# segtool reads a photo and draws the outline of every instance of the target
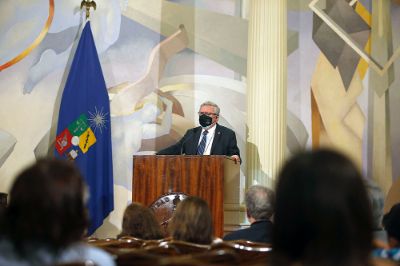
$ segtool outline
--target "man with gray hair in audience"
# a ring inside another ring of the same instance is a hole
[[[223,238],[225,241],[236,240],[246,240],[254,242],[267,243],[271,243],[272,231],[272,224],[271,219],[273,215],[274,211],[275,199],[275,193],[270,189],[266,187],[258,185],[254,185],[249,188],[246,193],[245,198],[246,211],[248,220],[251,224],[249,228],[243,229],[229,233]]]

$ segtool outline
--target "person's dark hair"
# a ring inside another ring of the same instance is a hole
[[[388,236],[393,238],[400,242],[400,203],[397,203],[392,207],[388,213],[383,216],[383,226],[387,232]]]
[[[169,232],[173,239],[185,241],[200,244],[210,244],[212,240],[213,236],[213,230],[211,213],[208,204],[203,199],[193,196],[189,196],[179,203],[175,212],[169,224]]]
[[[26,169],[17,176],[10,192],[10,200],[2,218],[0,229],[0,235],[7,238],[13,245],[16,251],[22,256],[26,256],[25,244],[31,244],[31,246],[43,247],[44,246],[56,252],[74,242],[78,241],[82,238],[88,223],[87,213],[84,202],[84,196],[85,186],[81,174],[70,162],[53,159],[42,159]]]
[[[283,168],[277,180],[276,195],[276,203],[273,234],[273,258],[285,264],[299,262],[305,265],[369,265],[369,255],[372,248],[372,216],[369,199],[360,173],[351,161],[337,152],[328,150],[319,150],[299,154],[290,159]]]
[[[163,238],[163,234],[161,233],[161,229],[159,224],[152,210],[138,203],[131,203],[125,210],[123,218],[122,227],[122,233],[117,237],[130,236],[146,240],[155,239],[159,239]]]
[[[250,216],[257,220],[262,220],[271,219],[274,211],[275,200],[275,196],[274,192],[270,189],[266,187],[258,185],[254,185],[249,187],[246,193],[245,198],[245,203],[247,211],[248,216]]]

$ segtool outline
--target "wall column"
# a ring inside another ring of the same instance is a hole
[[[287,70],[287,0],[250,0],[248,40],[247,75],[247,122],[248,128],[247,151],[247,187],[255,183],[273,187],[275,179],[285,158],[286,142]]]
[[[369,127],[368,131],[369,137],[369,148],[368,153],[370,157],[368,165],[368,173],[378,184],[385,194],[387,194],[392,184],[392,149],[390,131],[390,121],[389,90],[394,80],[394,68],[392,64],[383,75],[379,75],[376,71],[370,69],[369,82],[369,107],[372,111],[369,115]],[[392,55],[393,51],[392,37],[391,4],[390,0],[372,1],[372,16],[371,39],[371,55],[380,65],[384,65]]]

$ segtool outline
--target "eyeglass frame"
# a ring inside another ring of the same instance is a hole
[[[214,116],[218,117],[219,115],[215,113],[202,112],[198,112],[198,115],[201,116],[201,115]]]

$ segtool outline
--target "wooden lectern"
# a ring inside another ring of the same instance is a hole
[[[133,175],[132,198],[134,202],[139,202],[148,206],[161,196],[168,193],[179,192],[194,196],[197,196],[207,201],[210,207],[214,223],[214,234],[219,237],[223,237],[224,213],[224,182],[234,179],[239,176],[239,164],[236,164],[228,157],[220,155],[198,156],[178,155],[146,155],[142,156],[133,156]],[[239,191],[239,187],[237,187],[237,192]]]

